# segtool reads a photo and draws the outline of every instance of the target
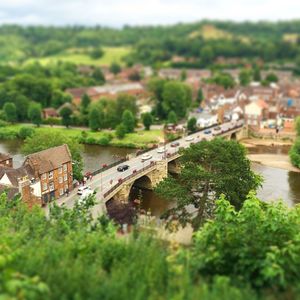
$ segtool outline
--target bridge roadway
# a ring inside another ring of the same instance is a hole
[[[142,162],[140,155],[120,164],[120,165],[125,164],[129,165],[129,169],[123,172],[118,172],[117,169],[118,165],[111,168],[93,177],[91,181],[88,180],[87,185],[98,192],[96,197],[99,203],[93,208],[93,216],[102,214],[105,209],[105,202],[110,199],[104,196],[114,187],[120,185],[119,179],[123,180],[133,174],[133,170],[135,170],[139,173],[145,168],[149,168],[151,163],[161,161],[166,159],[165,153],[158,153],[157,148],[146,152],[152,156],[152,159]],[[189,135],[194,139],[191,141],[186,141],[186,136],[176,141],[180,143],[179,147],[171,147],[171,143],[165,144],[166,153],[172,156],[180,149],[177,148],[182,147],[187,148],[192,143],[197,143],[204,139],[209,140],[214,138],[213,133],[218,133],[212,129],[215,127],[211,128],[211,133],[207,134],[202,131]],[[219,136],[225,136],[240,130],[243,126],[243,121],[224,123],[219,125],[223,133]],[[77,193],[77,189],[74,189],[69,196],[57,200],[57,205],[63,205],[69,208],[73,207],[75,202],[78,198]]]

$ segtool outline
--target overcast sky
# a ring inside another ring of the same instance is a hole
[[[283,20],[300,18],[300,0],[287,0],[283,1],[275,0],[0,0],[0,23],[32,24],[55,25],[71,25],[75,24],[92,25],[98,24],[119,27],[125,24],[137,25],[150,24],[171,24],[179,22],[190,22],[203,19],[242,20]]]

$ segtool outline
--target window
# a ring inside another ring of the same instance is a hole
[[[44,180],[47,178],[47,174],[45,172],[44,175],[43,173],[41,177],[43,181]]]
[[[62,168],[61,166],[58,170],[58,173],[61,174],[63,169]]]
[[[43,191],[46,191],[48,188],[47,183],[43,183]]]
[[[59,177],[59,182],[60,184],[63,183],[63,177]]]
[[[68,190],[68,185],[65,185],[64,189],[66,190],[64,191]]]
[[[64,174],[64,181],[67,181],[67,174]]]
[[[48,178],[51,179],[53,178],[53,171],[51,171],[50,173],[49,171]]]
[[[6,160],[6,164],[9,164],[9,160]]]
[[[67,170],[67,164],[64,164],[63,167],[64,172],[68,171]]]
[[[52,181],[49,185],[49,187],[50,191],[54,191],[54,184]]]
[[[61,188],[59,191],[60,196],[62,196],[64,194],[64,190]]]

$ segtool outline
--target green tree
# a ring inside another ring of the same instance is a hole
[[[216,200],[223,194],[235,207],[240,208],[251,190],[255,190],[261,184],[261,178],[251,170],[250,162],[246,157],[246,149],[236,141],[228,141],[221,139],[215,139],[211,141],[203,141],[183,151],[183,155],[181,159],[181,172],[177,180],[170,177],[161,182],[156,189],[160,196],[176,202],[176,206],[168,211],[164,216],[176,215],[180,223],[183,225],[190,223],[196,228],[203,224],[205,220],[212,217]],[[190,213],[187,209],[188,205],[193,205],[197,213]]]
[[[150,126],[152,125],[153,121],[152,115],[150,113],[146,113],[144,114],[143,114],[142,118],[145,129],[146,130],[150,130]]]
[[[260,68],[257,66],[254,67],[253,76],[253,80],[257,82],[260,82],[261,80],[261,75]]]
[[[239,81],[242,86],[248,86],[251,81],[251,74],[249,70],[244,69],[240,71],[239,76]]]
[[[114,74],[115,75],[116,75],[121,72],[121,67],[117,62],[116,64],[115,62],[111,64],[110,67],[110,72]]]
[[[35,129],[31,127],[27,126],[22,126],[19,131],[18,136],[22,139],[26,139],[26,138],[31,136],[35,133]]]
[[[39,127],[42,121],[42,115],[41,117],[42,112],[40,104],[32,102],[33,103],[30,103],[28,110],[28,117],[31,122]]]
[[[152,94],[155,102],[155,108],[154,110],[156,115],[159,119],[163,120],[166,118],[167,114],[164,109],[163,104],[163,99],[164,85],[165,85],[167,81],[165,79],[157,78],[153,78],[149,80],[148,84],[148,88]]]
[[[116,128],[116,129],[115,133],[118,139],[123,139],[125,136],[127,132],[127,130],[125,126],[123,125],[125,124],[120,123],[122,124],[119,124]]]
[[[88,112],[88,108],[91,102],[91,98],[86,94],[82,94],[84,95],[81,98],[81,102],[80,107],[81,105],[81,110],[82,114],[87,114]]]
[[[178,121],[176,113],[174,111],[170,111],[168,115],[168,123],[173,124],[177,124]]]
[[[270,83],[274,83],[278,82],[278,78],[276,74],[272,73],[268,73],[270,74],[267,74],[266,78],[264,79]]]
[[[92,75],[93,79],[97,82],[96,83],[100,84],[104,84],[106,80],[105,81],[105,77],[101,69],[100,68],[96,68],[93,72]]]
[[[91,108],[89,114],[89,126],[91,130],[96,131],[100,128],[101,128],[101,119],[100,121],[101,116],[100,112],[98,108],[94,106],[94,107]]]
[[[300,116],[296,118],[295,121],[295,128],[297,137],[300,137]]]
[[[206,224],[195,236],[195,243],[192,250],[192,254],[191,263],[195,272],[199,275],[213,274],[222,274],[231,278],[239,278],[240,283],[249,284],[259,290],[263,288],[270,289],[275,288],[279,290],[291,291],[290,287],[299,282],[300,276],[299,272],[300,264],[299,219],[299,210],[295,209],[290,210],[280,202],[267,203],[259,201],[252,192],[247,198],[240,211],[237,211],[223,195],[217,202],[217,206],[214,220]]]
[[[11,102],[8,102],[4,104],[3,109],[5,116],[5,117],[7,121],[13,123],[17,121],[17,111],[16,106],[15,104]]]
[[[97,59],[101,58],[104,54],[104,51],[100,48],[97,48],[93,49],[90,53],[91,58],[96,60]]]
[[[199,88],[197,93],[197,97],[196,100],[199,105],[199,107],[204,99],[203,91],[202,88]]]
[[[174,111],[179,118],[184,118],[186,114],[188,108],[191,102],[191,96],[190,89],[188,89],[186,85],[180,82],[172,81],[171,82],[167,82],[164,86],[163,97],[163,103],[162,103],[164,111],[168,112],[168,113],[172,110]]]
[[[54,90],[54,91],[51,98],[51,106],[55,108],[59,108],[61,106],[65,103],[70,103],[72,99],[72,96],[70,94],[62,92],[61,90]]]
[[[127,110],[126,109],[123,113],[122,118],[122,123],[124,126],[126,130],[126,133],[130,133],[134,132],[135,124],[135,119],[131,111]]]
[[[200,57],[202,62],[206,65],[208,65],[212,63],[214,59],[214,53],[212,47],[208,46],[205,46],[201,49],[200,53]]]
[[[72,109],[66,106],[62,108],[59,113],[62,118],[62,124],[68,128],[71,125],[72,121],[71,117],[73,113]]]
[[[300,137],[298,136],[295,141],[289,152],[289,156],[291,161],[294,166],[300,169]]]
[[[73,166],[73,177],[78,180],[82,180],[82,176],[83,164],[81,154],[83,150],[82,146],[78,142],[76,139],[67,136],[61,133],[50,131],[43,132],[37,131],[35,134],[26,138],[23,146],[22,147],[22,153],[26,155],[44,150],[53,147],[59,146],[65,144],[67,144],[70,150],[72,156]]]
[[[187,78],[187,74],[186,70],[182,70],[180,76],[180,80],[184,82]]]
[[[193,117],[189,119],[187,125],[187,127],[190,132],[195,132],[197,129],[197,121],[195,117]]]

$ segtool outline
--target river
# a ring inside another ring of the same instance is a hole
[[[258,190],[258,197],[265,201],[269,201],[281,199],[288,205],[292,206],[297,203],[300,203],[300,173],[293,172],[261,165],[254,163],[252,165],[253,170],[264,177],[263,187]],[[104,164],[108,164],[114,162],[130,153],[135,153],[135,149],[108,147],[103,147],[95,145],[84,145],[82,154],[85,167],[83,171],[94,171]],[[146,210],[150,209],[153,215],[158,216],[162,214],[171,204],[160,198],[151,191],[143,191],[142,196],[143,202],[142,207]],[[17,167],[21,165],[25,157],[21,154],[20,149],[22,145],[22,141],[16,140],[6,140],[4,141],[0,141],[0,152],[4,153],[8,153],[12,155],[14,160],[14,166]],[[287,154],[289,147],[273,147],[259,146],[254,148],[249,148],[249,153],[254,154],[264,154],[268,153],[277,154]],[[133,193],[132,198],[138,195]]]

